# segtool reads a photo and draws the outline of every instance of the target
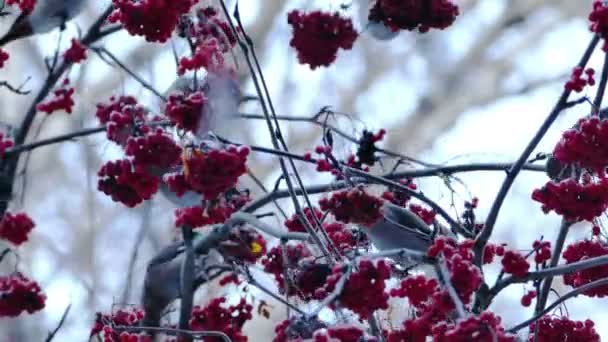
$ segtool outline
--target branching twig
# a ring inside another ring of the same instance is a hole
[[[475,264],[481,268],[483,258],[484,248],[491,236],[500,210],[505,198],[517,176],[525,163],[540,141],[566,105],[571,91],[565,88],[556,104],[534,136],[528,144],[518,159],[509,170],[493,203],[484,225],[475,242],[474,248],[475,256]],[[592,53],[599,41],[599,37],[595,34],[592,39],[578,64],[579,67],[584,68],[590,58]]]
[[[584,292],[600,286],[607,285],[608,283],[608,278],[602,278],[579,287],[567,293],[554,302],[545,309],[537,313],[531,318],[507,330],[507,332],[514,333],[523,328],[527,327],[533,322],[537,321],[538,319],[546,314],[562,303],[571,298],[575,297]]]

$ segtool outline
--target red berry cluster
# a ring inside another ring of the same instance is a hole
[[[302,300],[307,301],[314,299],[320,299],[324,296],[316,291],[320,289],[326,284],[328,276],[332,273],[331,267],[323,263],[308,261],[301,262],[300,267],[294,272],[293,281],[296,293]]]
[[[298,51],[298,59],[301,64],[308,64],[313,71],[316,67],[324,66],[328,66],[336,60],[337,53],[340,48],[347,50],[351,49],[358,35],[353,26],[351,19],[342,17],[337,13],[332,14],[319,11],[315,11],[310,13],[303,13],[297,10],[293,10],[288,15],[288,23],[293,27],[293,36],[289,44]]]
[[[111,119],[112,114],[115,112],[121,113],[125,112],[134,113],[140,113],[140,110],[132,110],[139,107],[137,100],[132,96],[121,96],[119,97],[111,96],[108,104],[100,103],[97,104],[96,115],[101,124],[107,124]],[[127,110],[129,107],[131,110]]]
[[[502,245],[498,245],[490,243],[487,243],[484,249],[483,262],[485,264],[489,264],[493,262],[495,256],[500,256],[500,257],[504,256],[505,250],[504,246]]]
[[[593,225],[592,230],[592,235],[595,236],[599,236],[601,234],[601,230],[600,226],[596,225]]]
[[[195,331],[219,331],[225,333],[231,341],[240,342],[247,342],[247,337],[242,332],[242,328],[246,321],[252,319],[252,305],[246,303],[244,298],[236,305],[230,306],[226,308],[221,305],[227,301],[225,297],[213,298],[206,307],[195,306],[193,309],[190,323],[190,328]],[[217,338],[205,338],[205,340],[213,341],[217,340]]]
[[[30,314],[42,310],[45,306],[46,297],[43,293],[39,285],[34,281],[29,279],[17,272],[7,276],[0,276],[0,317],[14,317],[19,316],[24,310]]]
[[[142,339],[138,340],[137,339],[133,340],[133,336],[138,337],[137,335],[120,333],[118,331],[114,331],[113,326],[136,326],[144,317],[144,310],[134,307],[126,309],[120,309],[110,314],[97,313],[95,321],[90,333],[90,338],[101,333],[104,342],[121,342],[126,341],[147,342],[152,340],[147,341]]]
[[[65,51],[64,56],[65,60],[74,63],[79,63],[84,60],[85,60],[87,56],[86,51],[86,46],[82,44],[79,40],[75,39],[71,39],[71,45],[69,49]]]
[[[35,224],[27,214],[23,213],[11,214],[10,212],[6,212],[0,221],[0,238],[9,241],[15,245],[19,245],[28,240],[28,236],[31,230],[34,228]]]
[[[325,198],[321,199],[319,203],[321,210],[331,212],[334,216],[336,220],[346,223],[353,223],[367,225],[373,224],[382,217],[382,209],[383,201],[376,197],[367,193],[363,188],[357,187],[351,189],[334,192],[329,199]]]
[[[595,183],[590,183],[582,184],[570,178],[557,183],[553,181],[547,182],[545,186],[540,189],[535,189],[532,194],[532,199],[541,203],[543,212],[547,213],[553,210],[558,214],[563,216],[566,220],[573,221],[579,221],[584,220],[591,221],[602,214],[608,206],[608,179],[601,179]]]
[[[551,245],[550,241],[543,241],[535,240],[533,243],[533,247],[535,255],[534,259],[536,264],[542,264],[547,261],[551,258]]]
[[[181,227],[185,226],[193,228],[203,227],[207,225],[223,223],[235,212],[242,208],[250,200],[249,193],[230,194],[212,201],[202,201],[200,206],[189,207],[176,209],[175,213],[176,221],[176,227]],[[174,177],[179,181],[170,181],[175,178],[171,175],[169,178],[170,189],[177,192],[177,196],[181,197],[185,191],[190,189],[187,183],[178,180],[180,176]],[[180,186],[182,189],[175,189]]]
[[[600,337],[594,327],[594,322],[589,319],[583,322],[571,320],[567,317],[543,316],[538,320],[530,325],[530,332],[528,341],[546,342],[561,341],[573,341],[600,342]]]
[[[529,307],[530,306],[533,299],[536,298],[537,294],[537,292],[533,290],[528,292],[522,297],[521,302],[522,306],[527,307]]]
[[[371,9],[368,17],[370,21],[383,23],[394,31],[401,30],[413,30],[417,28],[420,32],[426,32],[431,28],[440,29],[444,29],[453,24],[459,13],[458,7],[449,0],[429,0],[425,2],[413,0],[377,0]]]
[[[595,71],[593,68],[588,68],[584,71],[586,78],[582,78],[583,72],[583,68],[581,67],[574,68],[569,80],[565,83],[564,87],[568,90],[577,92],[581,92],[587,85],[591,86],[595,85],[595,81],[594,77]]]
[[[207,103],[207,99],[202,91],[198,91],[188,94],[179,91],[171,94],[168,99],[165,109],[165,115],[179,128],[195,133],[198,131],[201,118],[203,114],[204,107]]]
[[[593,3],[593,9],[589,16],[589,20],[591,21],[590,30],[595,33],[599,36],[604,39],[604,44],[602,49],[608,52],[608,42],[605,40],[608,36],[608,6],[601,0],[595,0]]]
[[[324,223],[323,226],[329,238],[337,249],[342,252],[349,249],[356,247],[360,241],[353,231],[343,224],[339,222]]]
[[[10,55],[5,51],[1,49],[0,50],[0,68],[3,68],[5,62],[9,59]]]
[[[312,342],[337,342],[335,341],[344,342],[365,342],[378,341],[375,339],[366,339],[364,331],[360,327],[348,325],[335,325],[329,328],[323,328],[314,332]]]
[[[525,276],[528,272],[529,268],[529,264],[524,256],[517,252],[508,250],[504,255],[502,259],[502,263],[504,272],[511,274],[516,277],[521,277]]]
[[[267,243],[263,236],[254,229],[244,226],[236,228],[233,228],[227,238],[220,243],[218,247],[223,256],[246,263],[254,263],[267,252]]]
[[[250,150],[246,147],[229,146],[219,149],[210,149],[206,151],[194,150],[190,153],[183,154],[183,172],[184,178],[192,190],[199,192],[207,199],[211,200],[216,198],[222,193],[234,187],[237,182],[239,177],[247,171],[246,163]]]
[[[187,13],[198,0],[143,0],[139,1],[125,0],[113,0],[113,4],[115,9],[108,19],[111,23],[120,22],[131,35],[143,35],[148,42],[164,42],[170,38],[173,31],[176,27],[180,16]]]
[[[481,285],[482,280],[481,271],[473,263],[474,255],[472,249],[474,241],[468,240],[458,243],[454,239],[440,235],[429,248],[427,253],[429,257],[438,258],[441,254],[445,259],[450,275],[450,280],[454,288],[459,295],[460,299],[466,304],[470,302],[471,296]]]
[[[425,223],[429,225],[433,223],[436,215],[437,213],[433,210],[426,209],[420,205],[414,204],[410,204],[409,209],[415,214],[421,218]]]
[[[516,342],[516,336],[507,334],[501,324],[501,318],[490,311],[486,311],[477,316],[470,316],[461,320],[456,323],[447,323],[443,322],[434,326],[432,331],[433,337],[433,341],[442,342],[467,342],[471,341],[482,342]]]
[[[264,267],[264,271],[273,275],[278,284],[279,293],[284,293],[286,288],[285,280],[285,274],[291,278],[292,273],[291,269],[297,267],[299,261],[303,259],[311,256],[311,253],[305,245],[301,244],[290,244],[285,246],[285,254],[288,259],[284,261],[282,247],[278,246],[273,247],[264,257],[261,262]],[[305,293],[289,286],[287,295],[292,295],[297,293],[303,297],[310,297],[311,293]],[[290,278],[287,284],[292,286],[294,285]],[[305,286],[305,288],[313,287],[315,286]]]
[[[214,70],[219,68],[224,65],[224,58],[218,40],[210,38],[198,43],[191,57],[184,57],[179,60],[178,69],[178,75],[182,75],[189,70],[197,70],[203,68],[210,70]]]
[[[5,138],[4,134],[1,131],[0,134],[0,159],[2,159],[7,149],[13,146],[14,146],[14,142],[11,139]]]
[[[236,37],[233,33],[228,23],[219,17],[214,7],[207,7],[197,11],[198,22],[195,25],[189,17],[184,17],[179,25],[187,27],[183,30],[184,37],[191,37],[195,39],[195,50],[191,58],[185,57],[180,59],[178,67],[178,74],[182,74],[189,70],[193,70],[203,68],[210,70],[220,69],[224,64],[224,60],[223,53],[227,53],[236,43]]]
[[[390,188],[382,194],[382,198],[396,205],[401,207],[405,207],[411,198],[409,194],[404,191],[397,188]],[[410,177],[406,179],[402,179],[398,181],[402,185],[407,187],[412,190],[416,190],[417,186]]]
[[[585,240],[576,242],[568,246],[563,253],[563,257],[567,264],[586,259],[606,255],[608,254],[608,247],[605,243],[595,240]],[[575,288],[582,286],[596,280],[608,277],[608,264],[574,272],[568,273],[563,276],[565,284],[569,285]],[[584,295],[592,297],[601,297],[608,296],[608,285],[595,287],[583,293]]]
[[[391,290],[390,295],[394,297],[400,297],[402,298],[407,297],[409,302],[415,307],[421,307],[431,299],[433,294],[439,291],[439,282],[435,279],[428,279],[422,275],[417,275],[415,276],[410,276],[403,280],[401,282],[399,287]]]
[[[291,232],[306,232],[305,225],[301,221],[299,216],[296,212],[291,218],[287,219],[284,223],[285,227]],[[304,209],[304,214],[306,215],[308,222],[310,222],[313,227],[315,226],[315,220],[312,213],[314,212],[314,216],[316,216],[317,220],[321,221],[323,214],[320,210],[315,207],[312,210],[308,207]]]
[[[132,137],[128,138],[125,149],[125,155],[133,157],[133,165],[137,168],[153,175],[162,175],[172,167],[179,163],[182,150],[171,137],[166,134],[161,128],[139,137]]]
[[[390,278],[391,267],[385,260],[380,260],[375,263],[369,260],[363,260],[358,263],[356,270],[352,272],[346,281],[343,289],[338,298],[340,304],[358,314],[361,319],[365,319],[376,310],[380,309],[387,310],[389,296],[385,289],[385,280]],[[316,297],[321,298],[332,292],[337,284],[344,275],[345,270],[343,266],[338,265],[333,268],[332,273],[327,279],[327,282],[324,288],[317,290]]]
[[[554,149],[553,153],[553,157],[564,164],[576,164],[584,168],[591,168],[602,176],[608,163],[608,120],[602,120],[597,116],[591,116],[579,120],[576,125],[577,128],[568,130],[563,133],[562,137]]]
[[[6,0],[6,4],[8,5],[12,5],[17,4],[21,11],[25,13],[30,13],[34,8],[37,2],[37,0]]]
[[[36,108],[40,111],[45,113],[50,114],[55,111],[62,110],[70,114],[74,105],[73,95],[74,93],[74,88],[69,86],[69,79],[65,79],[61,87],[53,91],[54,98],[47,102],[38,104]]]
[[[103,165],[98,172],[99,179],[98,184],[98,189],[107,195],[111,197],[114,201],[122,203],[129,207],[133,207],[142,202],[151,198],[152,195],[157,192],[160,183],[160,179],[134,167],[131,161],[127,159],[110,161]]]
[[[218,12],[214,7],[208,6],[210,7],[203,8],[196,12],[199,20],[197,24],[196,31],[194,34],[198,40],[204,40],[210,38],[214,38],[218,40],[222,49],[222,52],[227,52],[236,45],[237,39],[228,22],[219,17]]]

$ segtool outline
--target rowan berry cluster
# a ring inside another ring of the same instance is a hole
[[[68,113],[71,113],[73,108],[74,104],[73,96],[75,91],[73,87],[69,87],[69,79],[66,78],[63,82],[61,86],[57,89],[53,91],[54,98],[44,103],[39,103],[36,108],[38,110],[47,114],[51,114],[51,113],[59,110],[63,110]]]
[[[145,122],[146,110],[143,106],[139,105],[136,99],[131,96],[126,96],[114,97],[109,98],[109,104],[99,103],[97,105],[96,116],[102,125],[106,125],[107,138],[121,146],[124,146],[129,138],[139,133],[144,134],[148,132],[150,128],[144,124]]]
[[[217,11],[212,7],[208,7],[197,10],[196,14],[196,21],[191,17],[182,17],[180,21],[178,30],[183,37],[194,40],[193,45],[195,48],[191,57],[184,57],[179,60],[178,70],[178,74],[182,74],[189,70],[195,70],[203,68],[209,71],[213,71],[221,68],[224,64],[224,54],[230,51],[236,43],[236,37],[227,22],[219,17]]]
[[[571,221],[579,221],[583,220],[592,221],[603,213],[608,207],[608,179],[603,178],[596,182],[591,182],[584,184],[579,183],[573,179],[569,178],[558,183],[554,181],[549,181],[540,189],[535,189],[532,194],[532,199],[541,203],[543,212],[547,213],[553,210],[558,214]]]
[[[264,271],[274,276],[280,293],[290,295],[297,294],[303,298],[312,298],[312,293],[305,290],[309,289],[315,289],[321,286],[325,283],[325,278],[321,279],[321,281],[317,281],[315,277],[299,276],[297,272],[302,272],[306,273],[307,269],[298,267],[300,261],[312,255],[308,248],[302,244],[289,244],[284,247],[280,246],[275,246],[262,258],[261,262],[264,267]],[[300,284],[295,284],[292,278],[301,278]],[[290,279],[285,279],[286,274]],[[315,276],[321,274],[310,274]],[[287,293],[284,292],[287,288]],[[297,286],[302,288],[296,288]]]
[[[6,0],[6,5],[15,5],[15,4],[20,8],[22,12],[28,13],[32,11],[33,11],[34,8],[37,2],[37,0]]]
[[[159,177],[150,175],[146,172],[135,167],[130,159],[123,159],[122,160],[110,161],[103,165],[98,172],[98,189],[107,195],[111,197],[113,201],[122,203],[128,207],[133,207],[146,200],[150,199],[158,190],[160,183]]]
[[[386,200],[396,205],[401,207],[405,207],[411,198],[411,196],[406,192],[398,188],[393,188],[389,187],[389,189],[383,193],[381,197]],[[417,185],[413,181],[413,179],[402,179],[397,181],[402,185],[412,190],[417,190]]]
[[[463,303],[467,304],[471,301],[471,296],[480,286],[482,282],[481,270],[473,264],[473,259],[474,255],[472,251],[473,244],[473,240],[466,240],[462,242],[457,242],[453,239],[445,236],[439,236],[434,242],[429,249],[427,253],[429,257],[438,258],[444,258],[448,269],[450,273],[450,281]]]
[[[561,139],[555,147],[553,153],[553,157],[564,164],[575,164],[581,167],[592,169],[602,176],[608,163],[608,120],[603,120],[596,116],[591,116],[579,120],[574,128],[564,132]]]
[[[16,272],[7,276],[0,276],[0,317],[14,317],[18,316],[25,311],[31,314],[41,310],[45,307],[46,296],[42,292],[40,286],[34,281],[27,278],[20,273]]]
[[[76,39],[71,39],[71,47],[64,52],[64,58],[68,61],[74,63],[79,63],[86,59],[87,56],[86,51],[86,47],[80,41]]]
[[[592,240],[584,240],[573,243],[566,247],[563,256],[567,264],[595,257],[603,256],[608,254],[608,247],[604,242],[594,239]],[[608,264],[594,267],[565,274],[563,277],[564,283],[575,288],[582,286],[596,280],[608,277]],[[582,294],[592,297],[601,297],[608,296],[608,285],[603,285],[587,290]]]
[[[330,198],[324,198],[319,201],[321,210],[330,212],[334,216],[336,220],[346,223],[353,223],[367,225],[372,225],[382,217],[382,209],[383,201],[375,196],[369,194],[362,188],[357,187],[347,190],[339,191],[332,194]]]
[[[511,274],[516,277],[521,277],[525,276],[528,272],[529,268],[529,264],[524,256],[517,252],[509,250],[504,255],[502,259],[502,263],[504,272]]]
[[[579,67],[575,67],[572,73],[569,80],[565,84],[565,89],[577,92],[581,92],[587,85],[591,86],[595,85],[595,81],[594,77],[595,71],[593,68],[587,68],[585,71],[584,69],[585,77],[583,77],[583,68]]]
[[[238,178],[247,171],[246,163],[250,150],[246,147],[228,146],[224,148],[210,149],[206,151],[195,150],[191,153],[187,153],[183,159],[183,171],[184,179],[191,189],[203,195],[205,199],[211,200],[215,199],[222,193],[232,188],[236,185]],[[168,183],[170,187],[172,186],[169,179]]]
[[[180,16],[187,13],[198,0],[149,0],[136,1],[126,0],[113,0],[113,4],[115,9],[108,19],[112,23],[120,22],[127,31],[132,35],[144,36],[147,41],[152,42],[165,42],[170,38],[178,23]]]
[[[144,311],[135,307],[124,309],[119,309],[109,314],[97,313],[93,326],[90,333],[90,337],[97,336],[102,337],[104,342],[122,342],[126,341],[145,342],[152,342],[152,340],[149,336],[125,332],[120,332],[113,329],[117,326],[128,327],[136,326],[144,317]]]
[[[528,341],[548,342],[559,341],[581,341],[596,342],[600,341],[600,337],[596,332],[593,321],[589,320],[584,321],[584,322],[572,320],[567,317],[548,316],[544,316],[530,325],[530,333]]]
[[[533,299],[536,298],[537,294],[537,292],[535,291],[529,291],[522,297],[521,302],[522,306],[527,307],[529,307],[530,306]]]
[[[207,99],[202,91],[197,91],[190,93],[185,93],[181,91],[177,91],[170,94],[165,109],[165,114],[177,128],[186,130],[194,133],[198,131],[204,107],[207,103]]]
[[[360,319],[365,319],[376,310],[388,308],[388,303],[389,295],[386,290],[385,281],[390,278],[391,270],[389,263],[384,260],[373,262],[369,260],[362,260],[357,265],[355,270],[349,275],[339,296],[338,300],[342,306],[351,310],[359,315]],[[324,287],[316,291],[315,296],[318,298],[323,298],[330,294],[345,275],[345,268],[340,265],[335,265],[331,275],[327,277],[326,283]]]
[[[440,29],[444,29],[453,24],[459,13],[458,7],[449,0],[429,0],[427,4],[419,1],[405,0],[376,0],[369,13],[369,20],[375,22],[381,22],[394,31],[401,30],[412,30],[417,29],[421,32],[427,32],[430,28]]]
[[[333,14],[316,11],[309,13],[305,13],[295,10],[288,13],[288,23],[293,27],[293,36],[289,44],[298,51],[298,59],[301,64],[308,64],[313,71],[316,67],[324,66],[328,66],[336,60],[338,49],[350,50],[358,36],[350,18],[344,18],[338,13]]]
[[[285,227],[291,232],[306,232],[306,227],[302,222],[298,214],[294,214],[293,216],[288,219],[284,222]],[[307,207],[303,210],[309,223],[314,227],[316,222],[313,216],[313,212],[319,222],[323,219],[323,212],[316,208],[311,209]]]
[[[226,307],[222,306],[227,302],[225,297],[213,298],[205,307],[197,306],[193,307],[192,315],[190,322],[190,328],[195,331],[217,331],[222,332],[228,336],[231,341],[240,342],[247,342],[247,338],[242,331],[243,325],[252,318],[252,305],[247,303],[244,298],[237,304]]]
[[[593,3],[593,9],[588,18],[591,23],[590,28],[591,31],[596,33],[599,36],[604,39],[603,51],[608,52],[608,42],[605,40],[608,36],[608,5],[606,5],[604,1],[600,0],[595,0]]]
[[[13,214],[6,211],[0,220],[0,238],[9,241],[17,246],[20,245],[28,240],[28,236],[32,229],[34,228],[35,224],[29,216],[25,213],[21,213]]]
[[[501,318],[492,312],[486,311],[476,316],[470,316],[455,323],[450,323],[442,322],[434,326],[432,331],[433,341],[444,342],[452,341],[463,342],[473,341],[482,342],[489,342],[493,341],[504,342],[516,342],[516,336],[506,333],[501,324]]]

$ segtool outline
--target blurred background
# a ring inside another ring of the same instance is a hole
[[[590,40],[587,17],[592,0],[455,0],[461,12],[452,28],[422,34],[405,31],[391,41],[379,41],[363,32],[351,51],[340,51],[336,64],[313,71],[298,63],[295,51],[288,46],[292,34],[285,15],[293,8],[339,10],[344,3],[352,5],[345,11],[362,30],[368,1],[313,1],[246,0],[239,3],[245,26],[255,43],[277,112],[282,115],[310,117],[326,105],[342,115],[332,123],[354,136],[363,129],[388,129],[383,147],[436,164],[514,161],[556,102],[566,80]],[[1,341],[40,341],[56,326],[68,304],[73,306],[55,341],[86,341],[97,311],[109,312],[125,303],[138,304],[146,261],[177,234],[173,224],[174,206],[160,196],[131,210],[97,191],[97,169],[108,160],[121,158],[121,151],[101,135],[37,149],[23,159],[10,211],[25,210],[37,224],[28,242],[19,248],[19,261],[11,256],[0,266],[1,274],[10,272],[17,262],[20,270],[40,283],[47,295],[46,309],[36,314],[0,320]],[[153,108],[157,98],[119,68],[109,66],[89,50],[87,62],[71,69],[68,75],[76,90],[74,113],[39,114],[27,141],[32,141],[99,125],[95,118],[95,104],[117,94],[133,95]],[[535,238],[555,239],[559,225],[559,217],[544,214],[530,196],[533,189],[546,183],[545,174],[523,172],[510,192],[497,223],[493,242],[506,242],[514,249],[529,250]],[[17,126],[47,73],[42,58],[53,55],[60,33],[53,32],[40,37],[14,42],[5,48],[12,56],[0,73],[0,79],[33,90],[29,96],[18,96],[0,87],[0,120],[3,125]],[[171,44],[151,44],[120,31],[99,43],[161,92],[177,77]],[[454,196],[441,178],[418,180],[421,190],[455,214],[463,209],[463,201],[476,195],[480,200],[478,217],[484,218],[504,177],[504,172],[480,172],[457,175],[463,183],[452,183]],[[503,292],[490,307],[502,315],[507,328],[532,314],[518,303],[526,288],[518,284]],[[321,129],[306,122],[282,123],[291,151],[305,153],[321,142]],[[245,331],[255,331],[252,341],[272,340],[274,326],[285,317],[285,308],[254,291],[253,295],[264,299],[270,304],[270,318],[258,317],[245,325]],[[264,122],[243,121],[220,133],[237,142],[270,146]],[[603,300],[581,297],[566,302],[570,317],[581,320],[589,318],[599,323],[608,317]],[[544,139],[537,152],[550,152],[564,130],[589,111],[590,105],[584,104],[564,112]],[[86,10],[68,25],[61,42],[64,47],[86,29],[111,1],[90,1]],[[271,189],[279,173],[275,158],[254,153],[248,166]],[[309,185],[330,182],[332,177],[316,173],[313,167],[302,165],[301,171]],[[244,92],[255,94],[240,55],[235,59]],[[572,229],[568,241],[590,235],[590,224],[579,224]],[[199,291],[200,303],[222,291],[212,286]],[[603,58],[598,50],[589,64],[599,72]],[[16,16],[0,17],[0,33],[5,31]],[[262,113],[254,102],[240,108],[245,113]],[[338,141],[338,154],[353,151],[353,146]],[[491,267],[486,269],[488,282],[493,283],[497,270]],[[602,337],[608,337],[608,325],[596,326]],[[570,290],[558,281],[554,282],[558,294]],[[594,87],[579,95],[594,96]],[[289,202],[281,203],[291,215]],[[177,52],[186,48],[175,42]],[[268,221],[281,225],[277,218]],[[252,184],[253,193],[261,191]]]

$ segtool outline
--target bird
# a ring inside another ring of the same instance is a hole
[[[374,223],[368,226],[364,226],[362,230],[368,237],[372,245],[380,252],[385,251],[401,249],[407,249],[416,253],[415,254],[425,253],[434,241],[434,231],[419,217],[408,209],[393,204],[389,202],[385,202],[382,207],[383,217],[378,220]],[[409,259],[416,259],[415,255],[408,255],[404,253],[404,260]]]
[[[86,2],[85,0],[38,0],[32,12],[22,12],[11,26],[7,33],[0,39],[0,47],[5,45],[10,42],[37,34],[47,33],[57,28],[63,29],[66,22],[72,19],[82,11]]]
[[[186,253],[184,253],[186,248],[183,241],[176,241],[163,248],[157,255],[148,262],[143,288],[142,299],[142,305],[145,313],[143,319],[140,324],[144,327],[158,327],[162,316],[167,306],[174,300],[181,297],[181,269]],[[211,249],[204,254],[198,253],[197,246],[205,239],[205,235],[199,233],[193,232],[193,245],[196,253],[196,260],[194,290],[208,281],[217,277],[225,271],[223,259],[222,255],[215,249]]]

